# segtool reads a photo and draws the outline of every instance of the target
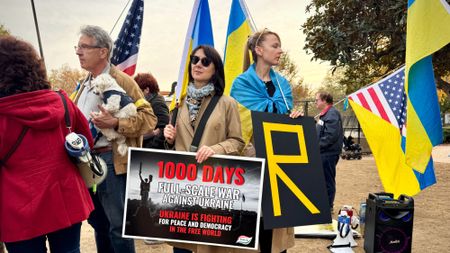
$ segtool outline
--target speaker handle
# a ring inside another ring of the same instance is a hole
[[[378,192],[380,193],[369,193],[369,197],[368,198],[372,200],[379,199],[381,198],[379,197],[385,196],[383,197],[388,197],[392,199],[394,198],[394,194],[390,193],[382,192]]]
[[[413,198],[407,195],[401,194],[399,198],[399,202],[400,201],[406,204],[410,205],[414,205],[414,201]]]

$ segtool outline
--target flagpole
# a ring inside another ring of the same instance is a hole
[[[40,55],[41,57],[45,68],[45,61],[43,51],[40,35],[38,23],[35,9],[34,0],[31,0],[32,9],[33,13],[34,20],[37,36],[40,53]]]
[[[365,88],[380,81],[386,77],[397,71],[401,68],[405,66],[404,64],[403,64],[399,66],[393,70],[390,71],[386,73],[382,76],[380,77],[375,81],[371,82],[368,84],[364,86],[359,88],[358,90],[361,89]]]
[[[248,17],[250,21],[251,28],[253,31],[251,32],[253,32],[257,31],[257,27],[255,22],[249,11],[248,7],[245,1],[246,0],[240,0],[240,3],[242,3],[242,5],[245,10],[245,14],[249,16]]]
[[[121,12],[119,16],[111,30],[109,34],[111,35],[117,24],[119,20],[123,14],[123,13],[130,2],[132,0],[128,0],[127,4],[125,6]]]
[[[359,88],[358,90],[363,89],[378,82],[382,80],[386,77],[397,71],[401,68],[405,66],[404,64],[403,64],[391,71],[390,71],[379,78],[375,81],[368,84],[364,86]],[[347,96],[335,103],[333,103],[334,106],[339,104],[346,100],[348,96],[347,94]],[[320,113],[316,115],[314,117],[316,120],[320,115]],[[346,108],[345,106],[344,104],[344,108]],[[351,94],[353,94],[352,92]]]

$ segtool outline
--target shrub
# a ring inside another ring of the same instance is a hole
[[[450,143],[450,127],[446,127],[444,128],[443,129],[443,143]]]

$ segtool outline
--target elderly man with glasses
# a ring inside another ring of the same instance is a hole
[[[145,99],[143,94],[136,82],[129,76],[118,69],[110,63],[112,48],[112,41],[108,33],[98,26],[85,26],[81,28],[78,44],[75,48],[81,67],[89,72],[86,78],[72,97],[85,116],[98,128],[113,128],[121,134],[127,137],[126,142],[129,147],[142,147],[142,136],[155,128],[157,120],[150,105]],[[112,252],[129,253],[135,253],[134,240],[121,237],[125,196],[127,155],[123,156],[118,153],[117,144],[109,141],[103,136],[97,136],[94,149],[105,161],[108,167],[107,176],[104,182],[98,186],[96,192],[91,191],[91,196],[94,202],[95,208],[88,220],[95,230],[95,236],[97,247],[97,252],[102,253]],[[126,119],[119,119],[114,117],[101,106],[103,100],[92,91],[91,80],[103,73],[109,73],[134,101],[138,109],[137,115]]]

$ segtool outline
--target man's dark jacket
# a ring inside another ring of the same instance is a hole
[[[316,129],[319,141],[320,151],[321,155],[338,155],[341,153],[343,144],[343,130],[341,117],[339,112],[334,107],[330,107],[330,109],[324,114],[320,116],[318,121],[316,124]]]

